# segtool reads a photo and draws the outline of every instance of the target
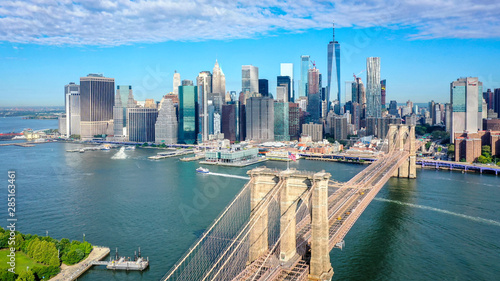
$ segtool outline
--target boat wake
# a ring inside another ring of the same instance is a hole
[[[393,200],[381,198],[374,198],[373,200],[393,203],[412,207],[427,210],[433,211],[450,215],[463,218],[470,220],[487,224],[491,225],[500,226],[500,222],[493,220],[470,216],[445,210],[427,206],[409,203]]]
[[[126,159],[127,157],[126,153],[123,151],[125,151],[125,147],[121,147],[118,152],[111,157],[111,159]]]
[[[235,175],[227,174],[218,173],[210,172],[206,174],[210,175],[219,176],[232,178],[236,178],[241,179],[248,180],[251,178],[247,177]]]

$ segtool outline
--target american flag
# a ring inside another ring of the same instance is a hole
[[[296,156],[290,152],[288,152],[288,158],[294,161],[295,163],[296,161]]]

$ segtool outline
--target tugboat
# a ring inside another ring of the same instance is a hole
[[[196,169],[196,172],[201,173],[209,173],[209,169],[201,167],[200,167]]]

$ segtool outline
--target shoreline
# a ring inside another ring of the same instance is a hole
[[[110,252],[110,249],[106,247],[94,246],[91,252],[87,258],[83,260],[76,264],[69,266],[61,263],[61,272],[49,280],[57,281],[75,280],[83,274],[93,266],[90,262],[97,261],[104,259]]]

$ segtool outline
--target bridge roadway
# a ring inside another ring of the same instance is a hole
[[[408,161],[409,152],[406,150],[397,150],[387,154],[373,163],[349,181],[345,183],[330,182],[329,187],[333,191],[329,198],[329,243],[330,251],[335,247],[342,247],[343,239],[354,224],[379,191],[394,174],[404,161]],[[286,265],[275,266],[279,263],[274,255],[269,255],[266,253],[247,267],[242,273],[237,276],[234,280],[308,280],[308,275],[309,269],[308,262],[302,259],[300,255],[297,255],[295,260]],[[298,252],[307,255],[305,251],[307,244],[311,242],[311,218],[308,214],[296,225],[297,241],[297,246]]]

